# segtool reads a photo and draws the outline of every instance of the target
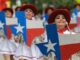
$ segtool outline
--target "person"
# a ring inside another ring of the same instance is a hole
[[[44,29],[45,27],[48,23],[48,19],[50,14],[54,12],[52,11],[55,11],[55,8],[53,7],[47,7],[45,10],[43,17],[42,15],[43,20],[42,18],[43,22],[43,23]],[[36,40],[37,38],[36,42],[39,43],[47,42],[47,37],[46,28],[44,32],[44,33],[37,37]]]
[[[76,33],[80,33],[80,4],[79,3],[75,3],[75,7],[74,5],[75,9],[74,7],[72,14],[72,19],[70,20],[75,20],[76,22],[76,27],[72,30]],[[78,59],[76,60],[80,60],[78,58],[80,57],[76,56],[80,54],[78,51],[77,53],[73,54],[71,58],[73,60]]]
[[[10,18],[14,17],[13,16],[13,12],[14,13],[12,9],[10,8],[6,8],[2,10],[5,12],[5,17]]]
[[[76,25],[80,24],[79,20],[80,22],[80,4],[79,3],[75,3],[74,8],[72,12],[71,20],[75,20],[76,22],[75,21]]]
[[[41,19],[45,22],[43,22],[45,26],[45,23],[46,25],[49,17],[49,15],[56,9],[54,7],[47,7],[45,10],[44,14],[43,15],[43,19]]]
[[[56,10],[50,15],[48,20],[48,24],[56,24],[58,34],[60,35],[65,34],[76,34],[70,30],[68,24],[69,26],[70,18],[70,14],[68,10],[62,9],[58,9]],[[53,57],[54,60],[56,60],[57,59],[55,54]],[[49,56],[48,60],[50,58]]]
[[[3,29],[0,29],[0,45],[4,39],[4,33]],[[3,59],[4,59],[2,54],[0,54],[0,58]],[[0,28],[1,28],[1,27],[0,26]]]
[[[4,58],[4,60],[13,60],[14,51],[16,50],[16,45],[10,40],[12,39],[7,39],[7,36],[5,34],[4,39],[1,43],[0,46],[0,53],[3,54]],[[13,10],[10,8],[6,8],[2,10],[5,12],[5,18],[12,18],[13,16]],[[6,27],[7,27],[7,26],[6,25]]]
[[[45,20],[48,20],[49,15],[56,9],[52,7],[47,7],[45,10],[45,15],[48,15],[46,16],[48,17],[45,16]]]
[[[15,8],[15,11],[20,11],[20,6],[19,6]]]
[[[30,46],[27,44],[23,42],[23,38],[22,40],[22,44],[21,42],[15,53],[15,58],[17,58],[19,60],[26,60],[24,59],[31,60],[43,60],[43,56],[39,49],[35,44],[34,40],[36,39],[33,39],[33,42],[31,44],[31,46]],[[36,21],[35,16],[37,13],[37,9],[34,5],[30,4],[25,4],[27,5],[22,6],[20,10],[20,11],[24,11],[25,12],[26,22],[26,26],[29,27],[28,22],[35,21],[34,24],[37,20]],[[31,37],[30,34],[28,37],[32,38]],[[30,25],[32,25],[31,23]],[[27,31],[27,33],[28,33],[28,32]],[[29,39],[28,38],[28,40],[29,40]]]
[[[48,23],[51,24],[55,23],[56,24],[58,33],[61,34],[69,33],[70,35],[71,32],[68,25],[69,25],[70,19],[70,15],[69,11],[62,9],[58,9],[54,11],[49,17]],[[74,33],[73,32],[73,34],[74,34]]]

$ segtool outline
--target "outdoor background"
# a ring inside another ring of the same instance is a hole
[[[43,10],[48,6],[52,6],[56,8],[63,6],[66,6],[72,9],[74,8],[74,4],[77,2],[78,3],[80,3],[80,0],[0,0],[0,10],[1,10],[5,7],[2,5],[5,5],[7,7],[13,7],[14,8],[21,5],[26,4],[34,4],[39,10]]]

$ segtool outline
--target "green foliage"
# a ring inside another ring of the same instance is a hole
[[[42,4],[45,3],[49,5],[51,4],[55,6],[56,8],[59,7],[63,6],[67,6],[71,8],[73,8],[75,1],[76,0],[25,0],[21,0],[21,3],[24,4],[24,3],[27,4],[27,3],[34,4],[38,7],[37,8],[41,10],[42,8]],[[16,4],[16,0],[10,0],[12,1],[12,5]],[[36,1],[38,2],[36,3],[35,1]]]
[[[11,0],[11,5],[16,5],[16,0]]]
[[[26,4],[27,2],[27,0],[21,0],[22,5],[23,4]]]
[[[56,7],[65,6],[67,6],[71,8],[74,6],[75,0],[54,0],[53,3]]]

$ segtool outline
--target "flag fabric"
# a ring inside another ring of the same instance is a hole
[[[4,32],[4,36],[5,35],[7,34],[6,29],[6,25],[5,16],[4,12],[0,12],[0,30],[1,28]]]
[[[58,60],[60,60],[60,55],[59,42],[58,38],[57,29],[55,24],[51,24],[46,26],[47,36],[48,37],[47,40],[49,42],[46,42],[38,44],[37,45],[40,49],[43,54],[47,56],[52,52],[54,53],[57,59]]]
[[[7,36],[10,38],[12,37],[11,34],[18,35],[18,33],[20,33],[21,31],[25,43],[27,43],[28,46],[31,46],[33,40],[37,36],[41,35],[42,33],[44,33],[44,28],[42,27],[42,24],[41,24],[41,26],[39,27],[39,24],[38,23],[40,23],[40,22],[37,22],[35,23],[36,22],[31,20],[31,21],[29,21],[25,18],[25,15],[23,11],[18,11],[16,12],[16,16],[18,18],[18,25],[11,25],[8,27],[7,32],[11,32]],[[22,27],[20,28],[21,25]],[[38,25],[36,25],[37,23]],[[27,22],[29,22],[27,23]],[[25,26],[23,27],[23,26]],[[22,31],[22,30],[24,30]],[[42,22],[41,23],[42,23]],[[18,26],[18,27],[17,27]]]
[[[58,60],[68,60],[71,56],[73,54],[79,51],[80,51],[80,42],[79,44],[75,43],[73,44],[59,45],[60,41],[59,43],[59,40],[57,32],[56,25],[54,24],[50,24],[52,25],[47,25],[46,28],[48,39],[47,37],[48,41],[43,43],[37,44],[37,45],[40,49],[43,54],[47,56],[48,56],[49,53],[54,53],[57,59]],[[28,21],[25,17],[25,16],[24,12],[16,12],[16,16],[18,19],[18,25],[13,25],[6,27],[8,26],[4,27],[4,29],[6,36],[12,37],[11,36],[11,34],[18,35],[16,34],[21,33],[23,37],[25,43],[26,43],[30,46],[31,45],[33,40],[34,40],[35,37],[39,36],[44,33],[44,28],[38,25],[40,23],[36,23],[33,21]],[[0,18],[1,16],[0,21],[6,25],[6,22],[4,17],[5,17],[3,12],[0,12]],[[1,24],[0,27],[4,24],[2,24],[0,23]],[[8,29],[7,31],[5,30]],[[30,23],[27,23],[28,22]],[[31,25],[28,25],[29,24]],[[50,46],[52,47],[49,47]]]
[[[26,28],[25,31],[23,35],[25,35],[24,39],[25,38],[25,41],[27,43],[28,46],[31,46],[32,42],[35,37],[38,36],[43,33],[44,30],[43,27],[39,27],[39,25],[38,26],[39,28],[37,28],[37,26],[35,24],[36,24],[35,21],[29,21],[25,18],[25,14],[20,14],[25,12],[18,12],[16,13],[16,16],[20,22],[25,25]],[[35,25],[35,26],[34,26]]]
[[[26,39],[27,39],[25,32],[26,34],[26,21],[25,14],[22,10],[21,12],[19,11],[16,12],[16,16],[18,19],[18,23],[23,27],[19,27],[16,29],[20,29],[18,28],[23,29],[19,31],[22,33],[22,34],[24,42],[26,43]],[[22,30],[23,30],[23,31],[22,32]],[[18,32],[18,31],[17,30],[17,32]]]
[[[76,44],[72,44],[64,45],[60,46],[61,59],[62,60],[69,60],[69,57],[70,59],[72,55],[80,51],[80,43]]]
[[[72,55],[78,53],[80,50],[80,34],[62,34],[64,35],[59,35],[60,47],[61,59],[62,60],[69,60],[69,58],[72,59]],[[77,56],[77,55],[76,54],[76,56]],[[74,58],[73,57],[73,59],[74,59]]]
[[[42,21],[34,20],[27,20],[27,43],[30,47],[34,39],[42,34],[43,34],[45,29],[44,30]]]
[[[20,11],[16,12],[16,15],[18,23],[14,25],[9,25],[7,31],[7,32],[11,32],[7,35],[10,39],[12,36],[11,37],[12,33],[14,36],[19,36],[17,35],[21,34],[25,43],[26,41],[26,33],[25,35],[26,31],[26,24],[25,20],[26,22],[24,12],[18,12]],[[14,23],[15,23],[15,22],[14,21]]]
[[[60,38],[59,37],[60,35],[57,36],[55,32],[58,32],[55,30],[56,29],[55,26],[54,27],[50,25],[49,25],[49,28],[48,27],[46,27],[46,30],[47,30],[47,36],[48,36],[48,40],[54,41],[53,42],[57,42],[57,45],[56,45],[53,47],[53,50],[55,49],[55,51],[53,51],[56,55],[57,60],[69,60],[71,58],[72,55],[80,51],[80,40],[76,39],[78,41],[78,43],[75,42],[70,42],[73,41],[72,39],[71,41],[67,40],[67,42],[65,42],[66,39],[63,40],[63,41],[60,41]],[[40,43],[40,44],[37,44],[38,47],[40,48],[41,51],[44,55],[48,55],[50,52],[49,49],[45,45],[48,44],[50,41],[47,42],[45,43]],[[61,43],[64,43],[65,42],[65,44],[61,45]],[[67,44],[68,41],[70,44]],[[47,52],[47,49],[49,52]],[[51,28],[51,29],[50,29]],[[50,38],[51,38],[51,39]],[[59,39],[58,39],[59,38]],[[53,46],[53,45],[52,46]],[[52,50],[51,50],[52,51]],[[59,51],[60,50],[60,51]],[[57,52],[57,53],[56,53]]]

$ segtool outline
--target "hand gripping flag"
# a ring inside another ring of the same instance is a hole
[[[48,42],[46,42],[38,44],[37,45],[40,49],[43,54],[47,56],[51,53],[54,52],[52,53],[56,55],[53,55],[57,57],[55,58],[58,60],[60,60],[60,55],[59,42],[58,38],[57,29],[55,24],[51,24],[46,26],[47,35],[48,39],[47,37]]]

